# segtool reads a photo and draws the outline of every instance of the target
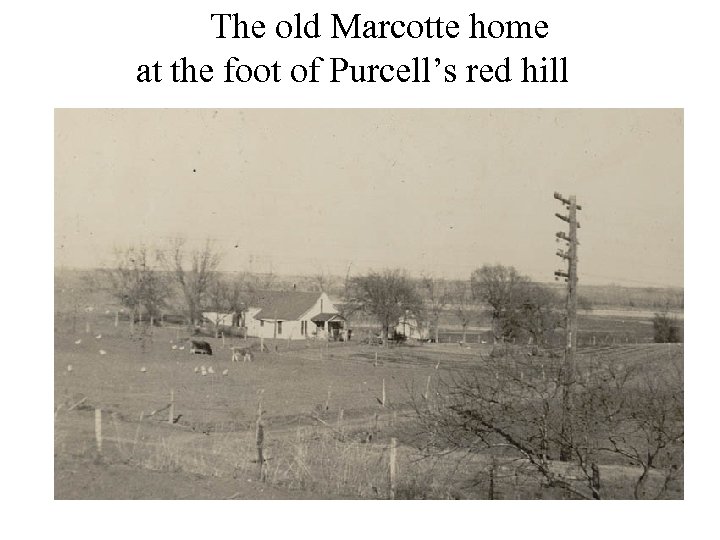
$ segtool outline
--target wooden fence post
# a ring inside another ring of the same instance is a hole
[[[102,452],[102,413],[100,408],[95,408],[95,435],[98,454]]]
[[[115,328],[117,328],[119,324],[119,312],[117,309],[116,311],[114,325]]]
[[[374,367],[377,367],[378,363],[378,355],[377,351],[375,352]]]
[[[90,325],[89,321],[86,321],[85,332],[87,334],[91,333],[90,332]]]
[[[599,500],[601,498],[600,491],[600,474],[599,469],[596,463],[592,463],[591,467],[592,471],[592,493],[593,499]]]
[[[490,473],[489,483],[488,496],[489,500],[495,500],[495,490],[494,486],[495,476],[496,463],[495,456],[493,456],[492,459]]]
[[[327,391],[327,395],[325,405],[325,409],[326,411],[329,410],[329,405],[331,394],[331,386],[329,386]]]
[[[386,393],[385,380],[383,377],[382,382],[382,407],[385,407],[386,405]]]
[[[173,424],[174,422],[174,389],[171,389],[170,396],[170,401],[168,424]]]
[[[344,414],[344,409],[340,408],[338,412],[337,427],[338,431],[342,431],[342,426]]]
[[[257,456],[259,467],[259,480],[264,483],[265,480],[265,472],[263,451],[264,439],[264,429],[262,423],[262,401],[259,399],[258,406],[258,413],[256,425],[256,440]]]
[[[396,465],[397,441],[394,437],[390,439],[390,450],[389,471],[390,493],[390,499],[395,499],[396,487],[396,474],[397,472]]]
[[[222,346],[224,349],[226,345],[224,332],[221,331],[222,345]]]

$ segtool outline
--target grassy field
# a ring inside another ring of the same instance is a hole
[[[459,346],[457,329],[448,324],[438,344],[407,345],[384,348],[355,341],[348,343],[265,341],[271,352],[257,352],[257,340],[206,338],[215,350],[212,356],[190,354],[184,328],[136,326],[133,336],[127,320],[114,325],[115,308],[104,294],[81,287],[56,287],[55,370],[55,497],[62,498],[390,498],[388,473],[390,437],[398,439],[396,498],[488,498],[490,457],[479,453],[458,459],[428,459],[416,448],[417,430],[411,402],[450,374],[482,365],[493,351],[490,337],[481,326],[468,333],[471,343]],[[682,355],[682,346],[649,344],[653,326],[647,318],[614,313],[581,316],[580,367],[586,362],[631,365],[656,371],[666,360]],[[492,482],[494,498],[562,498],[565,494],[543,486],[534,477],[519,473],[516,461],[499,462]],[[601,465],[602,475],[615,498],[629,497],[626,478],[638,475],[640,471],[610,463]],[[262,472],[266,482],[259,482],[255,426],[259,402],[263,412],[265,464]],[[231,363],[230,346],[255,347],[254,363]],[[94,430],[95,408],[102,409],[103,452],[97,452]],[[526,354],[520,345],[510,348],[510,354]],[[173,401],[173,423],[169,423],[171,393]]]

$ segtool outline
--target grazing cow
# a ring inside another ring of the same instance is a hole
[[[196,354],[203,354],[212,355],[212,349],[209,343],[202,341],[191,340],[191,353]]]
[[[252,354],[248,348],[234,347],[232,349],[232,362],[240,362],[241,356],[243,362],[252,362]]]

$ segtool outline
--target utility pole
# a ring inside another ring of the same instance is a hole
[[[575,196],[571,195],[566,199],[560,193],[554,192],[554,198],[560,201],[568,211],[567,216],[556,212],[555,216],[567,223],[569,227],[568,233],[562,232],[555,233],[558,240],[563,240],[567,242],[567,251],[558,250],[557,255],[567,262],[567,271],[555,271],[555,279],[564,278],[567,284],[566,319],[566,338],[563,377],[563,411],[561,433],[563,444],[561,445],[560,460],[567,461],[571,459],[573,438],[571,420],[573,406],[572,399],[572,387],[575,381],[576,373],[575,355],[577,347],[577,285],[578,281],[577,272],[577,248],[579,244],[577,237],[577,229],[581,227],[577,221],[577,211],[581,210],[581,206],[577,205]]]

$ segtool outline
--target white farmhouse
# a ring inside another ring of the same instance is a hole
[[[345,320],[326,293],[290,291],[284,292],[269,291],[258,293],[245,314],[245,324],[248,337],[274,338],[296,340],[317,338],[334,340],[345,338]]]
[[[418,320],[409,315],[401,317],[394,329],[396,335],[404,336],[406,339],[425,340],[429,339],[429,332],[426,326],[418,322]]]

